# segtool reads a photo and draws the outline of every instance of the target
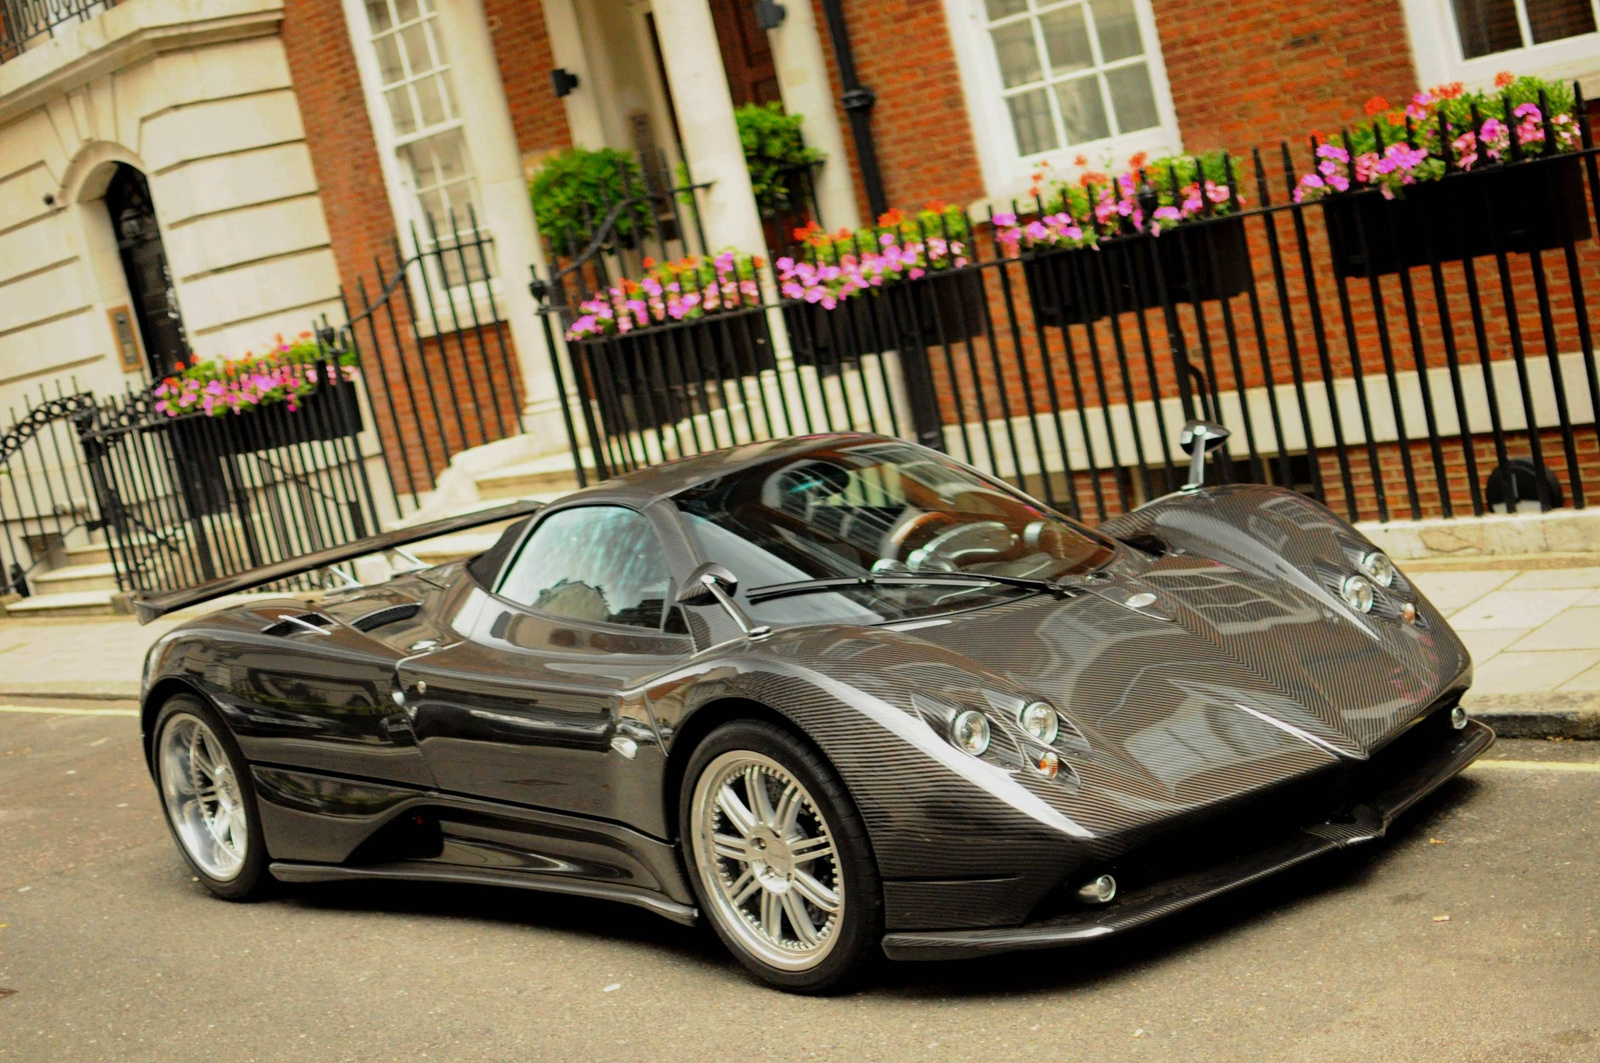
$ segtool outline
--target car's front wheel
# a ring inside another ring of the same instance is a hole
[[[157,716],[153,752],[155,778],[168,824],[185,859],[200,881],[215,895],[240,901],[259,892],[271,880],[265,871],[267,856],[255,796],[247,765],[232,736],[216,711],[196,697],[178,694],[166,702]]]
[[[808,744],[782,728],[763,721],[739,720],[719,727],[694,751],[687,768],[680,813],[686,861],[697,896],[720,938],[744,965],[768,983],[792,991],[819,992],[840,988],[875,954],[882,934],[881,888],[864,827],[845,788],[831,768]]]

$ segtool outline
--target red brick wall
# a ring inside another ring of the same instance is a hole
[[[985,193],[942,0],[851,0],[843,5],[860,81],[878,94],[870,116],[888,203],[905,208],[919,207],[932,198],[965,204]],[[838,72],[822,6],[813,0],[835,102],[841,93]],[[847,113],[836,104],[863,217],[868,217],[865,193],[861,188]]]
[[[400,491],[427,490],[452,453],[515,431],[519,389],[509,331],[488,328],[449,335],[441,353],[438,340],[416,341],[404,294],[398,291],[380,311],[354,329],[378,430],[388,458],[392,480]],[[366,297],[376,300],[395,271],[393,214],[342,8],[331,0],[286,0],[282,37],[302,117],[331,244],[351,313],[360,316]],[[506,42],[527,39],[511,33]],[[541,118],[526,125],[538,131]],[[540,83],[548,94],[548,73]],[[412,297],[425,297],[419,287]]]
[[[524,154],[548,152],[571,146],[571,137],[563,104],[554,94],[550,76],[554,62],[541,4],[527,0],[485,0],[484,5],[520,151]]]
[[[1330,131],[1363,118],[1362,104],[1374,94],[1395,101],[1405,100],[1418,88],[1399,0],[1311,0],[1290,5],[1278,0],[1233,0],[1224,10],[1207,0],[1151,0],[1181,132],[1186,150],[1246,149],[1282,138],[1302,138],[1312,129]]]

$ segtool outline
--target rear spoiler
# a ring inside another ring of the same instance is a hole
[[[511,504],[390,531],[342,545],[216,579],[194,587],[146,595],[133,600],[132,605],[141,625],[174,611],[375,553],[497,522],[531,515],[544,506],[542,502],[522,500]]]

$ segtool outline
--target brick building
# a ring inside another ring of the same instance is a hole
[[[912,207],[934,198],[981,208],[1021,194],[1042,161],[1061,174],[1121,166],[1130,155],[1248,148],[1361,119],[1367,96],[1403,99],[1420,86],[1452,81],[1485,84],[1501,69],[1577,81],[1600,96],[1597,0],[1247,0],[1224,6],[1180,0],[542,0],[76,0],[48,7],[0,0],[0,410],[39,385],[72,375],[80,386],[109,390],[150,380],[187,353],[234,356],[322,315],[342,316],[341,292],[372,276],[375,261],[449,213],[471,213],[493,242],[494,261],[456,295],[504,321],[532,453],[564,447],[549,351],[523,278],[547,265],[528,205],[526,183],[548,153],[570,145],[621,148],[687,165],[707,188],[700,204],[709,244],[756,249],[765,243],[732,118],[737,103],[776,100],[803,118],[807,142],[827,155],[816,177],[818,208],[828,226],[854,225],[884,203]],[[147,212],[159,254],[140,260],[118,224],[130,208]]]

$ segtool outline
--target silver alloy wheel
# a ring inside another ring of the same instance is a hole
[[[829,825],[809,792],[786,768],[767,756],[745,749],[722,754],[705,767],[696,784],[691,810],[692,846],[704,893],[718,922],[750,953],[772,967],[787,971],[804,971],[819,965],[836,945],[846,903],[842,869]]]
[[[248,822],[239,782],[219,740],[204,721],[189,713],[178,712],[167,718],[158,740],[158,763],[166,812],[187,854],[208,876],[219,881],[230,881],[239,874],[248,852]]]

